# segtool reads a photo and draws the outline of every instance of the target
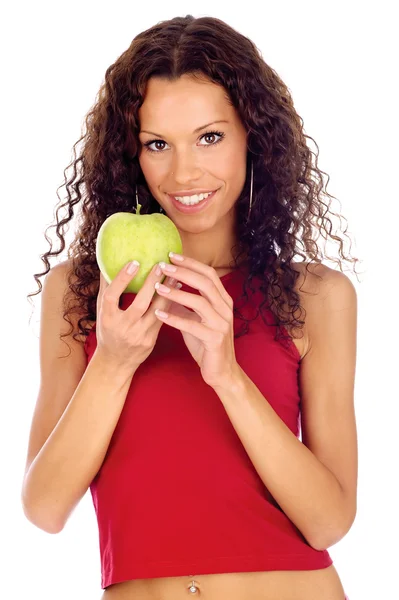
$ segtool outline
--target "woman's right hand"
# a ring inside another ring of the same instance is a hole
[[[157,275],[155,271],[158,264],[155,264],[130,306],[124,311],[119,308],[119,298],[138,271],[139,267],[131,274],[127,274],[127,265],[121,269],[109,285],[100,271],[100,286],[97,298],[97,313],[96,330],[97,346],[96,353],[119,366],[136,370],[143,361],[147,358],[154,348],[162,322],[156,316],[154,312],[157,308],[166,311],[171,304],[170,300],[155,293],[155,283],[164,279],[164,273]],[[177,283],[173,278],[167,277],[164,283],[170,287],[175,287]],[[156,297],[152,303],[154,292]]]

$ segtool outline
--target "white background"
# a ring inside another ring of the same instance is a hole
[[[358,293],[358,356],[355,393],[359,451],[358,514],[349,535],[329,550],[350,600],[397,598],[398,499],[393,490],[397,478],[398,360],[397,288],[398,194],[398,89],[393,2],[245,2],[242,6],[216,0],[197,2],[98,2],[84,0],[80,2],[11,2],[2,17],[1,54],[1,100],[2,144],[1,210],[3,214],[0,240],[2,261],[1,302],[2,331],[1,432],[1,599],[39,598],[43,600],[99,600],[101,593],[97,522],[89,491],[61,533],[53,536],[38,529],[23,516],[20,494],[30,426],[39,386],[39,323],[41,294],[35,297],[35,314],[25,296],[38,288],[32,275],[44,269],[39,256],[50,248],[42,233],[54,219],[56,188],[63,183],[63,170],[72,160],[72,146],[80,136],[84,116],[94,102],[106,70],[129,45],[136,34],[160,21],[184,14],[219,17],[253,40],[292,92],[297,112],[302,116],[306,133],[315,139],[320,149],[319,167],[330,175],[328,191],[339,199],[353,241],[352,254],[362,259],[360,281],[349,273]],[[66,259],[65,250],[50,266]],[[59,243],[52,228],[54,247]]]

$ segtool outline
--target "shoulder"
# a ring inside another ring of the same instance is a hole
[[[296,283],[296,290],[305,304],[318,306],[320,310],[323,306],[327,306],[326,302],[335,302],[342,303],[342,301],[348,300],[356,298],[356,292],[355,287],[349,277],[340,271],[333,269],[322,263],[301,262],[291,263],[292,268],[300,274]]]
[[[46,279],[52,278],[57,280],[60,290],[62,289],[64,300],[67,296],[70,300],[72,293],[72,291],[69,285],[78,283],[78,279],[73,271],[73,267],[72,260],[68,259],[58,263],[56,265],[52,266],[46,277]]]
[[[300,295],[300,302],[305,311],[305,318],[304,334],[305,344],[303,357],[307,354],[317,333],[322,331],[327,319],[331,317],[332,312],[340,311],[349,308],[356,310],[357,300],[356,289],[349,277],[340,271],[331,268],[321,263],[304,262],[292,263],[292,267],[300,273],[294,289]]]
[[[68,277],[72,271],[73,267],[72,259],[68,259],[63,261],[62,261],[51,267],[51,272],[53,273],[57,273],[59,277],[63,277],[66,282]],[[75,283],[77,280],[75,274],[74,273],[71,280]]]
[[[71,285],[79,284],[79,279],[76,275],[73,269],[73,263],[72,259],[66,259],[53,266],[47,276],[54,278],[58,281],[58,285],[63,294],[63,307],[68,309],[68,316],[71,321],[74,328],[74,333],[77,333],[79,341],[84,342],[86,338],[79,332],[78,322],[81,317],[86,317],[86,311],[82,309],[80,298],[78,298],[71,288]],[[91,294],[96,294],[95,287],[96,283],[94,280],[90,285]],[[85,327],[91,329],[95,322],[96,321],[85,321]]]

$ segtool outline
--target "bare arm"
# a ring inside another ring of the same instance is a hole
[[[167,310],[172,302],[159,296],[154,299],[154,284],[162,278],[162,271],[154,268],[147,276],[144,284],[127,310],[120,310],[118,304],[121,295],[134,275],[123,267],[109,285],[100,273],[100,288],[97,296],[96,349],[88,366],[82,339],[76,340],[67,327],[63,312],[64,298],[69,288],[67,276],[72,266],[69,260],[52,268],[44,280],[41,315],[40,351],[41,383],[32,422],[27,458],[21,493],[21,500],[26,517],[40,528],[50,533],[61,531],[72,512],[87,490],[104,461],[111,438],[116,427],[133,377],[137,369],[153,350],[161,325],[155,314],[155,308]],[[66,333],[71,351],[68,356],[59,356],[65,342],[61,338],[60,333]],[[79,334],[78,318],[83,312],[78,310],[71,315],[75,332]],[[174,285],[167,277],[167,284]]]
[[[354,405],[354,389],[356,346],[357,300],[355,287],[343,273],[328,270],[323,296],[313,301],[307,317],[310,331],[311,349],[302,361],[300,380],[302,404],[302,417],[303,443],[297,438],[280,418],[257,387],[241,369],[228,388],[216,390],[231,421],[260,477],[281,508],[315,549],[324,550],[341,540],[349,530],[356,516],[357,498],[357,438]]]
[[[57,533],[62,530],[71,513],[87,490],[102,464],[113,433],[120,417],[134,372],[111,364],[103,359],[96,349],[78,386],[61,418],[40,451],[31,464],[25,476],[22,493],[22,500],[25,513],[28,519],[40,528],[50,533]]]

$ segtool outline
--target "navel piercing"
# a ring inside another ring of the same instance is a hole
[[[189,590],[191,593],[195,593],[199,590],[198,589],[195,585],[193,579],[191,587],[190,586]]]

